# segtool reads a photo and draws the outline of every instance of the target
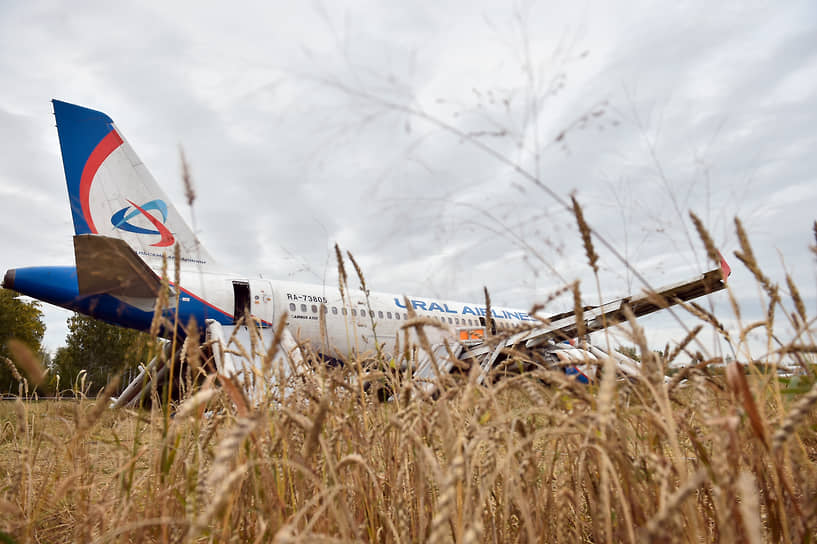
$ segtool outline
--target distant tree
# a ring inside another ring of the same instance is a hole
[[[640,361],[641,359],[637,349],[635,346],[618,346],[616,349],[618,352],[636,361]]]
[[[641,362],[641,357],[638,349],[634,346],[624,346],[620,345],[615,349],[620,353],[636,361]],[[658,349],[653,349],[652,351],[657,357],[662,358],[666,358],[669,353],[667,349],[662,350]]]
[[[24,343],[36,354],[42,354],[42,340],[45,330],[42,311],[38,302],[26,302],[16,297],[20,296],[16,292],[0,288],[0,357],[11,358],[7,344],[8,340],[14,338]],[[17,391],[17,381],[13,377],[10,369],[3,359],[0,363],[0,392]]]
[[[64,388],[73,384],[82,370],[86,370],[85,382],[92,394],[105,386],[118,371],[136,367],[140,362],[145,363],[151,354],[151,348],[155,342],[148,334],[120,327],[75,313],[68,321],[69,334],[66,339],[66,345],[58,349],[53,361],[54,371],[60,375],[60,387]]]

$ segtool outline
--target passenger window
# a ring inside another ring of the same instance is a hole
[[[317,313],[318,310],[316,305],[312,305],[311,308],[312,313]]]
[[[366,317],[366,312],[365,310],[361,310],[360,313],[361,317]]]
[[[289,306],[290,311],[293,311],[293,313],[296,309],[296,305],[294,303],[290,303]]]
[[[392,314],[391,312],[387,312],[386,315],[387,315],[387,319],[392,319]]]
[[[404,312],[403,315],[403,319],[406,320],[408,319],[408,316],[406,312]]]
[[[339,312],[337,312],[337,307],[333,306],[332,309],[332,314],[336,314],[335,315]]]
[[[342,313],[344,316],[347,315],[347,308],[343,307],[342,309]]]
[[[351,312],[352,316],[357,316],[357,311],[354,309],[352,309]]]
[[[400,314],[396,312],[395,314],[395,318],[396,320],[400,320]]]
[[[306,312],[307,311],[307,307],[306,304],[301,304],[301,308],[300,306],[302,312]]]
[[[449,324],[453,324],[452,318],[450,317],[448,317],[448,322]]]
[[[455,318],[455,324],[458,325],[460,324],[460,322],[459,318]]]
[[[382,311],[378,311],[378,316],[381,320],[384,316],[384,315]]]

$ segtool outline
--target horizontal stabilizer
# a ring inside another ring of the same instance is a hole
[[[161,281],[154,271],[140,258],[128,243],[121,239],[98,235],[74,235],[74,245],[79,293],[83,296],[102,294],[143,298],[155,297],[159,292]]]

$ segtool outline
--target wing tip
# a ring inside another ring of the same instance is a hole
[[[718,252],[720,259],[720,270],[721,272],[722,280],[726,285],[728,277],[731,275],[731,268],[723,256],[722,253]]]

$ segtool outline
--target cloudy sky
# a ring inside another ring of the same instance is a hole
[[[654,287],[679,281],[707,268],[703,249],[687,215],[690,209],[702,218],[733,267],[732,288],[747,321],[762,314],[757,287],[731,252],[738,248],[732,218],[741,217],[767,274],[785,285],[785,269],[791,272],[812,313],[816,303],[813,221],[817,196],[817,3],[804,2],[576,2],[572,7],[553,2],[267,2],[238,10],[221,3],[187,2],[0,2],[0,221],[2,268],[72,263],[72,228],[50,99],[57,98],[104,111],[111,116],[180,210],[184,211],[178,148],[183,146],[196,183],[195,226],[209,251],[237,271],[302,281],[336,283],[333,244],[351,251],[362,265],[371,289],[478,301],[486,284],[495,304],[527,308],[567,281],[581,279],[586,303],[597,303],[595,284],[571,216],[561,203],[574,193],[592,227]],[[610,251],[601,249],[601,287],[607,298],[640,289],[639,281]],[[666,316],[644,321],[655,346],[684,335],[675,319]],[[46,344],[53,350],[64,342],[66,312],[48,307]],[[709,297],[718,316],[728,325],[736,322],[725,295]],[[552,311],[565,310],[567,302],[556,301]]]

